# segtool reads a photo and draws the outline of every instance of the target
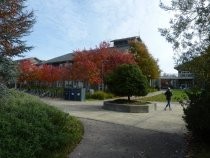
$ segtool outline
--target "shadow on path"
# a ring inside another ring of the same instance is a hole
[[[69,158],[184,158],[184,139],[182,134],[175,134],[160,132],[128,126],[109,123],[98,121],[86,119],[80,119],[83,123],[85,128],[85,132],[83,140],[81,142],[74,151],[70,154]]]

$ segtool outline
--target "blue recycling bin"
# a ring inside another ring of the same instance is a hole
[[[65,100],[78,101],[84,101],[85,99],[85,88],[68,88],[64,89],[64,98]]]

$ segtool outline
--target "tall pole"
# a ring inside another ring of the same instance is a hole
[[[102,82],[102,86],[101,84],[102,88],[102,91],[104,91],[104,62],[102,60],[102,71],[101,69],[102,77],[101,75]]]

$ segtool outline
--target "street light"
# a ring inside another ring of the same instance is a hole
[[[101,75],[102,83],[101,82],[102,86],[101,84],[102,88],[102,91],[104,91],[104,61],[102,61],[102,66],[101,71],[102,77]]]
[[[101,75],[102,83],[101,81],[102,86],[101,84],[102,88],[102,91],[104,91],[104,64],[108,62],[108,60],[103,60],[101,64],[102,64],[101,67]]]
[[[151,88],[151,75],[148,75],[149,81],[149,85]]]

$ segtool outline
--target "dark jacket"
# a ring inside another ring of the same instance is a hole
[[[165,93],[166,99],[169,100],[171,99],[172,93],[170,90],[167,90]]]

